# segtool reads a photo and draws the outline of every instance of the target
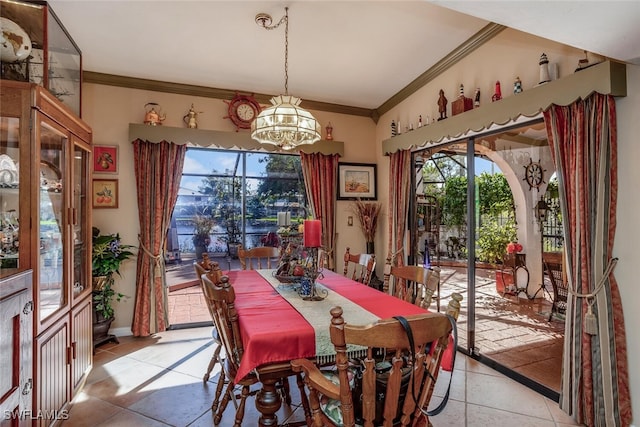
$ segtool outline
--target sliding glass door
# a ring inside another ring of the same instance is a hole
[[[561,239],[554,228],[553,247],[542,242],[545,234],[549,242],[549,221],[562,221],[552,212],[553,198],[554,182],[551,178],[554,173],[543,122],[537,121],[432,147],[413,154],[416,173],[416,193],[413,250],[414,261],[429,260],[430,264],[441,269],[441,284],[444,307],[452,291],[464,294],[463,307],[458,324],[460,332],[459,345],[470,355],[528,385],[551,398],[558,398],[564,325],[562,315],[553,309],[554,293],[543,267],[543,252],[561,251]],[[435,220],[426,207],[434,204],[438,213]]]

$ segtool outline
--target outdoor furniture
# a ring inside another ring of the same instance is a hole
[[[276,247],[266,246],[260,247],[256,247],[247,250],[243,249],[241,245],[238,245],[238,256],[243,270],[250,270],[268,268],[272,268],[271,265],[273,259],[276,263],[280,256],[280,249]]]
[[[543,262],[545,270],[550,280],[554,292],[552,305],[552,309],[549,319],[550,321],[554,313],[561,314],[566,314],[568,291],[568,281],[564,269],[564,257],[562,252],[545,252],[543,255]]]
[[[350,248],[347,246],[344,258],[344,266],[343,275],[365,285],[369,285],[376,265],[375,254],[356,254],[350,253]]]
[[[427,415],[422,412],[429,404],[440,369],[441,362],[453,326],[445,315],[439,312],[405,316],[413,341],[408,340],[408,333],[400,322],[393,318],[385,319],[369,325],[355,325],[344,320],[342,307],[333,307],[331,311],[330,337],[336,352],[337,375],[330,371],[322,372],[312,361],[302,358],[291,362],[293,371],[305,373],[304,380],[309,390],[309,398],[313,419],[313,426],[320,427],[327,425],[338,426],[369,425],[409,425],[420,417],[424,417],[424,425],[430,425]],[[358,366],[347,354],[347,344],[365,347],[366,355],[360,361],[363,366]],[[382,354],[379,349],[387,349]],[[413,358],[413,364],[407,361]]]

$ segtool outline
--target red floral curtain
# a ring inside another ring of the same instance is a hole
[[[575,418],[577,422],[590,426],[628,426],[632,418],[630,401],[625,328],[620,294],[613,272],[616,260],[612,257],[616,223],[617,179],[617,137],[615,101],[612,96],[594,94],[567,106],[552,105],[544,114],[549,142],[559,178],[560,198],[565,236],[570,292],[565,327],[564,355],[560,407]]]
[[[337,183],[337,169],[339,156],[336,154],[326,155],[319,153],[308,153],[300,152],[302,169],[307,197],[313,214],[313,218],[321,220],[322,226],[322,237],[323,247],[326,249],[328,257],[328,266],[330,270],[335,271],[335,227]]]
[[[133,142],[140,230],[139,239],[140,249],[138,253],[136,293],[132,330],[134,336],[145,336],[166,330],[168,326],[167,299],[167,290],[164,263],[165,238],[170,224],[170,219],[176,203],[187,145],[179,145],[167,142],[153,143],[138,139]]]
[[[395,152],[390,155],[389,190],[388,241],[388,256],[394,265],[404,265],[404,261],[405,253],[404,249],[409,203],[411,175],[411,153],[409,149]],[[390,294],[394,294],[393,289],[389,289]]]

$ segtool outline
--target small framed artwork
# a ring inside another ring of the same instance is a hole
[[[377,199],[376,184],[376,164],[350,163],[338,163],[338,200],[353,200],[357,199],[368,200],[373,200]]]
[[[118,169],[118,146],[96,145],[93,148],[93,173],[117,173]]]
[[[92,204],[93,208],[118,208],[118,179],[93,179],[92,192]]]

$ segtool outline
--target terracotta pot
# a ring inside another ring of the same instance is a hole
[[[513,287],[514,283],[514,278],[512,273],[498,270],[496,270],[496,291],[501,294],[505,294],[506,290]]]

